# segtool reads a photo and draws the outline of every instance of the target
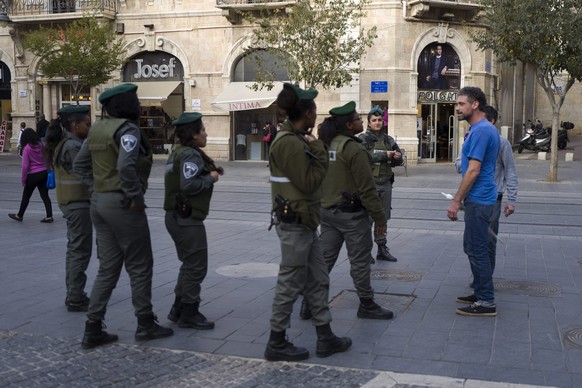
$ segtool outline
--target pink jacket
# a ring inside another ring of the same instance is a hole
[[[41,143],[35,144],[37,145],[28,144],[24,147],[22,155],[22,164],[21,183],[25,187],[28,174],[36,173],[47,170],[47,166],[43,156],[43,147]]]

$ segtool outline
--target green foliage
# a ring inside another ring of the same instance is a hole
[[[298,0],[296,4],[280,10],[270,10],[259,16],[247,14],[243,17],[259,26],[254,30],[253,40],[245,53],[251,56],[257,49],[266,50],[276,55],[280,65],[287,67],[291,82],[302,82],[308,87],[320,87],[325,89],[350,84],[354,75],[358,73],[360,61],[367,48],[372,46],[374,40],[377,36],[375,27],[366,31],[361,27],[360,22],[365,15],[362,9],[371,0]],[[257,89],[272,85],[273,72],[266,68],[260,58],[256,57],[258,65],[258,75],[254,88]]]
[[[582,9],[582,0],[482,0],[481,3],[484,7],[484,16],[488,29],[473,33],[473,39],[482,50],[489,49],[495,53],[500,61],[514,63],[518,61],[533,65],[536,69],[538,82],[545,92],[552,107],[552,143],[550,167],[548,181],[557,181],[557,134],[559,119],[559,113],[568,92],[576,80],[582,81]]]
[[[109,22],[101,22],[93,16],[87,15],[63,26],[40,27],[35,30],[26,32],[23,37],[23,47],[31,52],[36,56],[40,57],[39,70],[47,78],[63,77],[69,82],[78,102],[78,95],[83,87],[93,87],[107,82],[111,77],[111,72],[121,66],[124,61],[123,41],[117,39]]]

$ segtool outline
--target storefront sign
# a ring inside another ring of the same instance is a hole
[[[228,111],[235,111],[246,110],[259,109],[266,108],[271,104],[265,105],[267,106],[262,106],[260,101],[248,101],[244,102],[228,103]]]
[[[457,95],[457,91],[450,91],[428,90],[418,90],[418,102],[456,102]]]
[[[124,82],[143,82],[174,81],[183,81],[183,67],[179,60],[174,56],[168,53],[157,51],[151,52],[141,53],[129,60],[124,68],[123,75]]]
[[[5,141],[6,141],[7,124],[6,120],[3,120],[1,125],[0,128],[0,153],[4,152]]]

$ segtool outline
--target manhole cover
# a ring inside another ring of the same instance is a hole
[[[244,278],[254,278],[277,277],[279,270],[279,265],[270,263],[243,263],[239,264],[222,266],[216,269],[216,273],[227,277]]]
[[[571,344],[577,347],[582,347],[582,327],[575,327],[577,328],[572,328],[566,331],[563,338]]]
[[[394,270],[386,269],[376,269],[371,271],[371,280],[392,280],[409,282],[421,280],[425,273],[418,272]]]
[[[415,297],[411,295],[407,295],[383,293],[375,293],[374,298],[375,302],[388,309],[395,312],[402,312],[406,310],[413,301]],[[356,292],[351,290],[343,290],[330,301],[329,305],[331,308],[346,309],[357,309],[360,303],[359,299]]]
[[[544,296],[548,297],[561,296],[561,290],[558,286],[548,283],[520,281],[499,280],[494,280],[494,286],[496,291],[521,295],[536,296]]]

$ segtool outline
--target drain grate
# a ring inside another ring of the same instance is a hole
[[[494,286],[496,291],[520,295],[547,297],[556,297],[561,296],[561,288],[555,285],[549,283],[521,281],[499,280],[494,280]]]
[[[383,307],[395,312],[402,312],[408,309],[408,308],[415,298],[413,295],[408,295],[384,293],[374,293],[374,300]],[[330,308],[353,309],[357,309],[360,303],[359,299],[356,292],[352,290],[342,290],[339,294],[334,297],[329,304]]]
[[[582,327],[575,327],[568,330],[564,333],[564,340],[570,344],[580,348],[582,348]]]
[[[389,280],[409,282],[421,280],[425,273],[420,272],[408,271],[395,270],[385,269],[376,269],[371,271],[371,280]]]

